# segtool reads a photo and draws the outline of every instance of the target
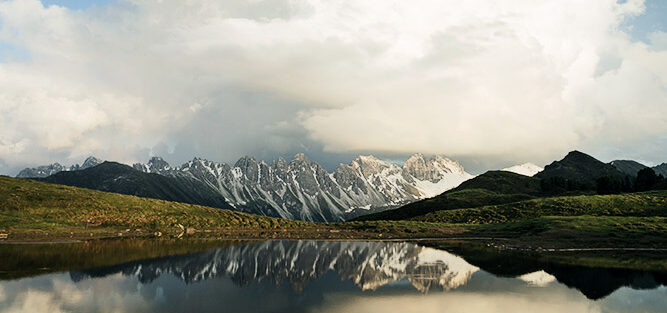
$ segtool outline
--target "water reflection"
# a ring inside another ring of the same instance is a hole
[[[276,284],[289,281],[297,290],[302,290],[307,283],[319,278],[328,271],[334,271],[342,280],[351,280],[362,290],[374,290],[389,283],[405,279],[417,290],[426,292],[433,288],[444,289],[451,289],[465,284],[478,268],[469,264],[461,258],[450,253],[409,243],[359,242],[274,241],[262,243],[228,247],[193,254],[174,256],[124,264],[107,268],[80,272],[71,272],[72,281],[79,281],[87,277],[102,277],[115,273],[137,276],[141,283],[150,283],[162,274],[170,273],[188,283],[219,277],[227,277],[240,286],[246,286],[255,282],[267,280]]]
[[[232,246],[205,251],[126,263],[90,270],[44,275],[32,278],[0,282],[0,311],[27,312],[56,312],[63,311],[92,312],[183,312],[440,312],[444,310],[455,312],[600,312],[612,311],[661,312],[667,305],[667,288],[662,287],[666,278],[659,273],[586,268],[567,266],[547,266],[537,269],[535,264],[516,260],[509,270],[488,258],[480,260],[473,257],[468,260],[444,251],[409,243],[361,242],[273,241]]]

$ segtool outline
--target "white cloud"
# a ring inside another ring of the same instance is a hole
[[[37,0],[0,1],[0,40],[25,48],[30,58],[0,65],[0,159],[11,169],[27,163],[51,162],[53,158],[79,159],[90,153],[123,161],[135,159],[165,141],[189,157],[197,155],[225,160],[244,153],[299,150],[304,142],[320,144],[328,151],[401,154],[415,152],[536,161],[552,159],[573,148],[613,147],[626,150],[667,135],[667,55],[660,32],[651,36],[651,45],[634,42],[618,28],[623,19],[643,13],[644,1],[517,1],[310,1],[288,0],[256,1],[121,1],[81,12],[53,6],[46,8]],[[634,152],[633,156],[656,162],[667,153],[664,149]]]

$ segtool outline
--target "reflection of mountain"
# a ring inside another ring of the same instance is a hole
[[[409,243],[387,242],[334,242],[312,241],[267,241],[193,253],[132,262],[96,269],[69,273],[74,282],[91,277],[101,277],[118,273],[130,276],[137,276],[140,282],[148,284],[163,274],[171,274],[187,283],[197,282],[215,278],[227,277],[237,285],[246,286],[264,281],[280,284],[286,282],[301,290],[310,282],[321,278],[329,271],[335,272],[341,279],[351,281],[363,290],[375,290],[384,285],[404,279],[418,290],[424,292],[434,289],[453,289],[466,284],[474,273],[481,269],[499,277],[516,277],[533,286],[547,286],[556,282],[577,289],[589,299],[602,299],[624,285],[634,289],[651,289],[667,284],[667,273],[622,269],[597,268],[559,264],[511,251],[448,248],[465,258],[444,251]]]
[[[600,299],[605,297],[621,287],[626,286],[635,289],[651,289],[656,288],[662,285],[667,285],[667,273],[659,273],[621,269],[594,268],[580,267],[550,266],[546,271],[552,274],[562,283],[569,287],[573,287],[581,291],[584,295],[590,299]]]
[[[128,263],[105,268],[80,272],[71,272],[72,279],[76,281],[89,277],[98,277],[120,272],[126,275],[136,275],[141,282],[147,283],[166,273],[172,274],[188,283],[219,277],[229,277],[238,285],[246,285],[267,279],[279,284],[286,281],[292,283],[297,289],[301,289],[310,281],[317,279],[330,270],[336,272],[341,279],[347,279],[352,281],[363,290],[374,290],[386,284],[406,278],[417,289],[425,293],[433,288],[451,289],[465,284],[478,269],[458,257],[447,252],[407,243],[366,242],[273,241],[268,242],[229,247],[192,254],[172,256],[156,259]]]

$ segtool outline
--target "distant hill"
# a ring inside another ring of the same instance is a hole
[[[176,178],[141,172],[128,166],[114,162],[104,162],[102,164],[78,171],[62,171],[40,180],[46,182],[130,195],[200,205],[226,209],[233,209],[218,192],[202,182],[185,177]]]
[[[498,193],[485,189],[462,189],[464,190],[449,191],[432,198],[423,200],[406,205],[399,208],[361,216],[353,219],[359,221],[382,220],[403,220],[412,218],[436,211],[445,210],[451,210],[463,208],[472,208],[481,206],[510,203],[530,199],[534,197],[526,194],[506,194]]]
[[[468,189],[484,189],[503,194],[521,194],[536,195],[541,194],[540,179],[506,171],[489,171],[466,181],[465,181],[451,191],[458,191]]]
[[[463,208],[469,208],[486,205],[510,203],[533,198],[541,194],[540,179],[504,171],[490,171],[461,183],[458,187],[432,198],[412,203],[396,209],[367,215],[356,218],[356,220],[397,220],[406,219],[441,210],[447,210]]]
[[[667,191],[653,191],[651,192],[614,195],[589,195],[550,197],[533,199],[514,203],[495,205],[481,206],[473,208],[465,208],[454,210],[441,210],[412,218],[414,220],[429,222],[479,224],[501,223],[550,216],[579,216],[583,215],[602,216],[620,216],[625,217],[629,216],[644,217],[650,216],[667,217]]]
[[[667,178],[667,163],[663,163],[654,167],[653,168],[653,169],[657,175],[658,174],[662,175]]]
[[[557,191],[559,187],[568,190],[596,190],[596,180],[603,177],[612,177],[621,181],[624,181],[628,175],[620,171],[610,164],[605,163],[598,160],[587,154],[577,151],[572,151],[565,156],[562,160],[553,162],[545,167],[545,169],[533,176],[544,180],[543,185],[543,191],[546,183],[550,185],[549,189]]]
[[[638,172],[642,169],[646,168],[647,166],[632,160],[615,160],[609,163],[611,165],[621,172],[632,176],[637,176],[637,172]]]

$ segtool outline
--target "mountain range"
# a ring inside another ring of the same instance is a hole
[[[237,211],[296,220],[317,221],[342,221],[359,215],[397,207],[407,203],[437,195],[472,177],[459,163],[441,156],[427,158],[420,154],[413,155],[401,166],[381,160],[373,156],[360,156],[348,164],[340,164],[331,174],[316,162],[308,160],[304,154],[297,154],[289,163],[281,158],[268,163],[249,156],[243,157],[232,166],[199,158],[194,159],[180,166],[173,167],[159,157],[153,157],[146,164],[138,163],[130,167],[108,161],[94,167],[76,171],[71,168],[42,179],[48,182],[174,201],[225,208],[233,207]],[[21,171],[21,177],[38,174],[32,177],[41,177],[49,170],[55,170],[59,167],[55,164]]]
[[[160,157],[153,157],[146,163],[136,163],[131,167],[90,157],[81,165],[65,167],[57,163],[23,170],[17,176],[39,178],[48,182],[159,199],[224,208],[250,213],[296,220],[323,222],[343,221],[365,215],[392,219],[407,218],[432,211],[432,207],[445,208],[462,208],[488,204],[499,204],[548,195],[595,191],[600,178],[604,178],[613,190],[628,190],[638,171],[647,167],[635,161],[621,160],[604,163],[580,151],[572,151],[561,160],[552,162],[544,168],[528,163],[506,168],[501,171],[490,171],[476,177],[466,172],[459,163],[442,156],[425,157],[422,153],[413,155],[401,166],[370,156],[360,156],[348,164],[341,164],[331,173],[315,162],[310,160],[303,154],[298,154],[289,162],[281,158],[268,163],[249,156],[242,157],[232,165],[196,158],[179,166],[172,166]],[[389,217],[392,213],[373,215],[372,214],[404,206],[402,213]],[[657,174],[667,169],[667,163],[652,168]]]
[[[23,178],[43,178],[64,171],[73,171],[86,169],[100,164],[104,161],[97,158],[91,156],[86,158],[82,165],[77,164],[67,167],[62,165],[58,163],[54,163],[49,165],[40,166],[33,168],[26,168],[22,170],[18,173],[16,177]]]

